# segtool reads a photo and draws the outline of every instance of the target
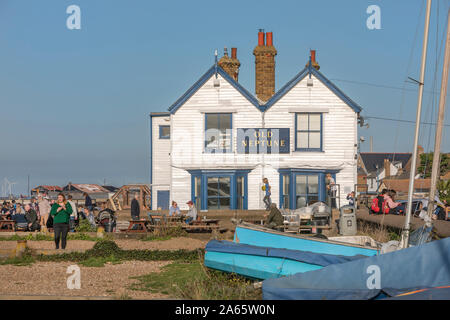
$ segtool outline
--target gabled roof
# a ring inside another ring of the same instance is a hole
[[[266,111],[287,93],[296,85],[306,77],[306,76],[313,75],[318,79],[330,90],[334,93],[340,98],[357,113],[361,112],[362,108],[355,102],[351,99],[341,90],[333,83],[328,79],[320,72],[313,67],[310,62],[309,64],[284,86],[277,92],[267,101],[265,105],[261,105],[262,111]]]
[[[200,87],[213,76],[216,72],[229,82],[229,83],[262,112],[265,112],[288,92],[297,84],[310,74],[315,76],[318,79],[330,90],[340,98],[357,113],[362,111],[361,107],[344,93],[333,83],[329,80],[320,72],[313,67],[310,62],[306,67],[270,98],[267,102],[263,104],[228,74],[219,66],[214,65],[190,88],[171,106],[169,107],[168,111],[173,114],[194,94],[195,94]]]
[[[371,153],[360,153],[361,158],[367,171],[370,173],[376,171],[378,166],[379,170],[384,168],[384,159],[388,159],[391,162],[395,161],[396,162],[402,162],[402,168],[405,168],[408,162],[412,155],[411,153],[375,153],[369,152]]]
[[[248,100],[260,110],[260,106],[258,100],[250,93],[236,81],[230,76],[219,66],[213,65],[201,78],[180,97],[173,105],[169,107],[168,111],[173,114],[193,95],[197,92],[200,87],[210,79],[215,73],[219,74],[233,86],[237,90]]]
[[[106,193],[110,192],[106,189],[97,184],[71,184],[64,187],[64,191],[77,191],[89,193]]]

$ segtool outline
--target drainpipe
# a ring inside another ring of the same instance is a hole
[[[265,176],[265,156],[263,152],[261,161],[262,163],[262,176],[260,181],[262,182],[262,180]],[[265,111],[262,111],[262,128],[265,128]],[[261,196],[261,192],[259,192],[259,203],[263,202],[262,201]]]

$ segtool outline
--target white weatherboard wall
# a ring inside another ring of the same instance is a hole
[[[170,125],[170,116],[153,116],[151,126],[152,124],[152,201],[152,208],[157,209],[157,194],[158,190],[170,190],[171,173],[170,168],[170,149],[171,139],[159,139],[159,125]]]
[[[248,209],[264,209],[262,185],[262,178],[267,177],[272,187],[272,201],[279,205],[279,168],[328,169],[340,170],[336,175],[336,183],[341,185],[341,205],[347,204],[346,194],[352,191],[357,180],[355,155],[357,151],[355,145],[357,138],[357,113],[313,76],[313,87],[306,87],[307,79],[302,80],[263,114],[226,80],[219,75],[220,87],[214,87],[214,75],[171,116],[171,152],[170,162],[171,200],[177,201],[182,209],[187,209],[186,201],[191,200],[191,176],[187,170],[204,169],[218,170],[223,169],[249,169],[248,180]],[[290,154],[262,155],[244,155],[236,153],[236,138],[237,128],[264,128],[290,128]],[[217,154],[204,153],[205,123],[205,112],[232,112],[232,131],[233,153]],[[323,112],[323,152],[295,152],[295,112],[316,112]],[[161,172],[154,166],[154,177],[161,175],[168,177],[166,164],[160,163]],[[154,156],[157,149],[154,144]]]
[[[232,128],[233,150],[236,150],[236,128],[261,128],[261,112],[227,81],[219,75],[220,87],[214,87],[214,75],[171,116],[172,130],[173,134],[171,138],[172,142],[172,198],[179,202],[181,207],[187,208],[185,203],[191,199],[191,175],[185,170],[194,169],[254,169],[261,161],[261,155],[239,155],[234,153],[212,154],[204,152],[205,126],[205,112],[232,112]],[[257,204],[250,195],[253,193],[250,187],[253,183],[258,183],[257,188],[261,185],[261,175],[258,179],[254,173],[249,173],[249,200],[248,205],[249,209],[257,208]]]
[[[318,79],[313,76],[313,87],[307,87],[307,77],[301,81],[265,112],[265,126],[274,128],[289,127],[290,131],[291,155],[281,155],[279,163],[283,168],[328,169],[337,169],[341,170],[336,174],[336,183],[340,185],[340,193],[341,205],[347,204],[346,195],[353,190],[357,180],[357,167],[355,157],[357,150],[355,146],[357,139],[357,113],[330,90]],[[295,151],[295,112],[319,112],[323,112],[323,152],[305,152]]]

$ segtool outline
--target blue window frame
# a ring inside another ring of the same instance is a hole
[[[323,151],[323,113],[295,113],[295,151]]]
[[[318,201],[326,202],[326,186],[325,181],[326,173],[331,173],[335,176],[336,170],[318,170],[296,169],[280,169],[279,172],[280,176],[279,180],[280,200],[279,200],[282,207],[288,209],[295,209],[306,206]]]
[[[232,152],[232,113],[205,113],[205,152],[210,153],[223,153]]]
[[[170,139],[170,126],[168,125],[160,125],[159,128],[159,139]]]
[[[247,177],[249,170],[191,170],[191,195],[192,201],[196,204],[198,209],[204,210],[227,209],[241,209],[246,210],[248,206],[247,193],[248,195],[248,188]]]

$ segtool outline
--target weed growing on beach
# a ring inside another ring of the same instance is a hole
[[[80,219],[79,221],[79,225],[74,229],[78,232],[96,232],[96,227],[94,227],[90,224],[89,220],[85,219]]]
[[[196,261],[187,263],[185,262],[175,262],[161,268],[161,272],[156,272],[132,278],[139,281],[131,285],[130,289],[155,293],[162,293],[174,298],[187,299],[221,299],[261,299],[261,290],[253,288],[251,281],[234,274],[229,274],[218,271],[208,269],[203,266],[203,257],[201,254]]]

